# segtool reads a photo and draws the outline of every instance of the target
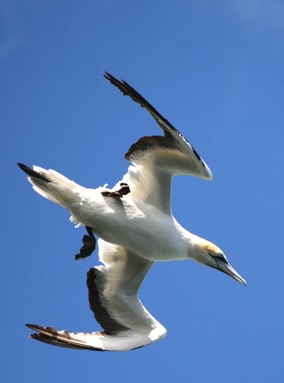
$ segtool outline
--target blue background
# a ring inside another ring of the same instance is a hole
[[[161,0],[121,1],[2,0],[0,4],[0,22],[1,214],[1,382],[159,382],[279,382],[283,380],[283,270],[283,130],[284,4],[281,0],[175,1]],[[123,156],[129,146],[144,134],[160,134],[159,128],[147,113],[117,91],[102,76],[104,70],[126,80],[140,92],[188,138],[213,171],[215,179],[211,182],[189,177],[178,177],[174,180],[172,204],[175,217],[189,230],[214,242],[223,249],[232,265],[249,283],[245,287],[221,273],[191,262],[176,262],[157,264],[148,275],[141,289],[141,299],[150,312],[168,328],[168,335],[163,341],[149,347],[126,353],[100,353],[54,348],[29,339],[24,323],[34,323],[77,331],[94,331],[100,329],[87,305],[86,270],[98,263],[97,254],[81,262],[73,261],[85,230],[73,228],[66,211],[36,195],[16,165],[17,161],[55,169],[81,184],[90,187],[116,183],[126,171],[128,163]]]

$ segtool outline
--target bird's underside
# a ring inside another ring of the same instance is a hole
[[[31,168],[20,163],[18,165],[26,174],[35,191],[44,197],[66,208],[71,212],[73,221],[86,227],[87,232],[82,239],[83,244],[75,259],[82,259],[90,256],[98,244],[99,259],[102,264],[90,269],[87,274],[87,284],[89,295],[89,305],[97,321],[102,327],[102,331],[85,333],[73,332],[31,324],[26,325],[35,332],[30,337],[42,342],[60,347],[100,351],[126,351],[146,346],[163,338],[166,334],[166,330],[143,306],[138,296],[140,286],[154,262],[161,259],[155,254],[151,257],[143,251],[148,247],[143,247],[146,240],[149,249],[150,244],[164,250],[166,239],[170,245],[174,242],[173,249],[182,249],[186,255],[187,247],[193,249],[192,243],[197,237],[188,232],[184,236],[185,230],[179,226],[171,215],[170,195],[172,178],[179,174],[191,175],[210,180],[212,176],[211,171],[189,142],[150,104],[134,89],[128,84],[106,73],[105,78],[118,88],[123,94],[128,96],[151,114],[163,131],[164,136],[149,136],[142,137],[130,147],[125,156],[133,165],[113,189],[100,188],[94,189],[84,188],[54,170],[48,170],[35,166]],[[115,222],[109,219],[108,224],[117,236],[115,241],[105,239],[103,229],[88,223],[86,216],[96,216],[96,211],[84,210],[84,200],[94,198],[94,203],[87,206],[96,206],[98,200],[111,217],[112,207],[116,205],[121,214]],[[216,246],[204,240],[202,252],[207,254],[208,260],[199,262],[225,272],[245,285],[245,280],[232,268]],[[149,212],[159,212],[161,225],[146,227],[151,222],[155,222],[154,218],[141,213],[138,208],[139,204]],[[140,239],[139,231],[134,232],[134,222],[141,222],[144,232],[150,234]],[[80,199],[74,213],[70,207],[79,195]],[[184,256],[173,252],[175,259],[188,259]],[[121,233],[126,242],[122,243],[117,233]],[[124,200],[132,209],[126,210]],[[162,232],[161,227],[167,228],[168,232]],[[78,219],[73,218],[78,209]],[[121,228],[123,222],[129,225]],[[158,228],[160,236],[156,238]],[[100,237],[97,243],[95,235]],[[178,234],[173,233],[173,226]],[[180,240],[185,242],[180,244]]]

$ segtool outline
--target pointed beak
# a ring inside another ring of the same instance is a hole
[[[224,263],[220,261],[216,260],[216,263],[218,267],[218,269],[228,275],[244,285],[247,285],[247,283],[234,269],[229,263]]]

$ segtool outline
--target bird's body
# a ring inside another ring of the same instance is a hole
[[[102,194],[105,188],[101,187],[94,189],[88,189],[74,183],[72,188],[66,188],[66,192],[63,192],[62,183],[59,187],[61,195],[61,203],[71,214],[71,220],[76,224],[91,227],[95,234],[107,242],[123,246],[142,257],[154,261],[162,261],[184,259],[188,259],[192,252],[190,248],[194,246],[194,239],[196,237],[181,227],[171,214],[167,214],[154,206],[140,200],[136,200],[131,197],[131,192],[122,198],[113,198],[107,197]],[[35,166],[37,171],[44,175],[50,172]],[[52,190],[56,190],[58,184],[54,184]]]
[[[120,200],[115,198],[107,199],[107,197],[101,198],[95,190],[94,196],[90,196],[90,200],[85,200],[80,207],[77,204],[70,209],[74,221],[93,228],[95,234],[107,242],[120,245],[146,259],[154,261],[164,261],[184,259],[189,259],[190,250],[192,239],[189,233],[179,225],[173,217],[162,212],[158,209],[142,202],[133,200],[130,195]]]
[[[150,105],[144,98],[125,82],[121,82],[106,73],[106,78],[123,92],[149,111],[164,131],[165,136],[141,137],[128,151],[126,156],[133,164],[120,182],[111,190],[105,188],[89,189],[79,185],[53,170],[46,170],[35,165],[32,169],[22,164],[18,164],[28,175],[34,189],[44,197],[69,209],[73,223],[87,227],[88,232],[99,237],[99,258],[103,265],[92,268],[88,273],[87,279],[90,306],[96,318],[103,328],[102,332],[88,333],[70,333],[66,331],[57,331],[53,328],[34,325],[27,325],[40,333],[31,335],[35,339],[58,346],[98,350],[128,350],[141,347],[163,338],[166,333],[165,328],[144,308],[138,297],[138,290],[146,274],[156,261],[193,260],[224,272],[245,285],[243,278],[231,267],[222,251],[214,244],[191,233],[182,227],[172,215],[170,200],[171,183],[173,176],[180,174],[188,174],[211,180],[212,175],[206,164],[181,134]]]

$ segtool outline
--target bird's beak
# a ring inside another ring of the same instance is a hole
[[[229,263],[224,263],[220,261],[216,260],[216,264],[217,264],[219,270],[223,272],[236,280],[241,283],[245,285],[247,285],[247,283],[234,269]]]

